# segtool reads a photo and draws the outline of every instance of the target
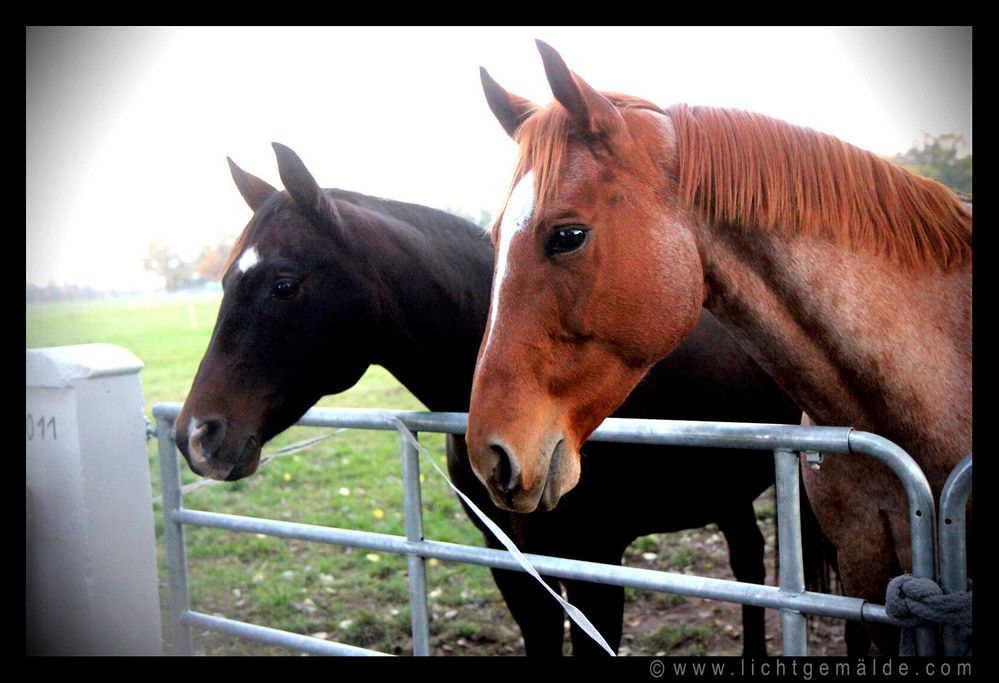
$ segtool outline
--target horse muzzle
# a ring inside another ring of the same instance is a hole
[[[475,474],[486,487],[492,501],[498,508],[514,512],[527,513],[540,509],[546,511],[554,508],[563,494],[572,489],[578,481],[579,475],[578,456],[567,447],[565,438],[546,439],[543,446],[536,449],[514,449],[498,438],[488,439],[483,449],[478,451],[470,446],[469,455]],[[525,460],[524,454],[533,452],[538,454],[536,460]]]
[[[178,424],[177,435],[177,444],[193,472],[201,476],[218,480],[233,481],[252,475],[260,465],[261,442],[255,435],[239,436],[233,435],[226,420],[219,418],[198,419],[193,416],[183,430]]]

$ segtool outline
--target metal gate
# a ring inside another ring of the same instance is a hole
[[[910,456],[893,443],[876,435],[849,428],[608,418],[589,440],[668,445],[723,447],[774,451],[776,470],[780,572],[778,587],[535,555],[525,555],[542,575],[640,588],[781,610],[784,655],[806,655],[805,614],[893,624],[883,607],[855,598],[804,591],[800,527],[798,452],[871,456],[888,466],[901,480],[908,498],[914,576],[936,579],[934,540],[935,514],[931,491],[925,476]],[[509,552],[424,539],[419,471],[419,452],[408,434],[400,434],[406,537],[193,510],[183,508],[176,446],[173,439],[174,425],[181,403],[154,405],[162,475],[164,533],[167,547],[170,590],[170,620],[175,654],[191,654],[191,627],[217,631],[315,654],[374,655],[383,653],[191,611],[189,601],[183,525],[210,527],[407,555],[414,655],[429,655],[429,625],[424,561],[431,558],[523,571]],[[312,408],[295,424],[305,426],[418,432],[465,434],[468,414],[348,409]],[[947,541],[962,549],[948,568],[953,587],[946,590],[964,590],[964,503],[970,491],[970,455],[960,476],[952,476],[942,505],[946,506]],[[936,655],[935,626],[917,628],[916,639],[918,654]]]

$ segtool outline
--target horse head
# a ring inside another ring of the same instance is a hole
[[[365,261],[346,227],[357,210],[345,202],[337,202],[321,189],[294,151],[275,142],[279,173],[286,190],[282,192],[228,161],[237,188],[254,213],[233,248],[222,279],[224,294],[210,343],[177,420],[176,441],[194,473],[215,479],[234,480],[251,475],[258,467],[262,445],[292,424],[323,395],[342,391],[353,385],[368,368],[373,319],[371,289]]]
[[[551,507],[578,482],[581,445],[602,420],[620,405],[649,368],[676,346],[696,324],[703,300],[703,279],[696,241],[684,225],[692,219],[690,212],[668,201],[675,192],[675,164],[669,120],[655,106],[636,98],[601,94],[568,69],[558,52],[538,41],[555,102],[543,108],[504,90],[483,70],[482,80],[487,102],[504,129],[519,143],[520,155],[509,197],[491,233],[497,253],[489,321],[480,349],[471,398],[468,439],[471,462],[498,506],[522,512]]]

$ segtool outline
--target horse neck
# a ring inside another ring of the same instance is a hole
[[[937,270],[915,271],[896,266],[888,258],[866,252],[850,250],[823,238],[704,225],[699,230],[706,285],[705,304],[818,424],[850,426],[880,434],[902,446],[923,465],[929,479],[940,481],[971,447],[971,266],[947,273]]]
[[[447,226],[447,217],[430,214],[423,220],[383,220],[367,243],[376,245],[376,252],[370,255],[372,272],[376,274],[378,312],[373,344],[373,362],[383,366],[431,410],[467,411],[475,360],[488,311],[492,259],[490,243],[455,219],[455,226]]]

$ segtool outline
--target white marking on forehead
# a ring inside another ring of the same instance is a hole
[[[513,238],[528,224],[535,206],[534,183],[534,171],[528,171],[516,184],[510,195],[499,227],[498,246],[496,257],[496,269],[494,274],[489,325],[486,347],[487,349],[491,340],[499,306],[501,289],[507,272],[507,263]]]
[[[237,263],[237,266],[241,273],[245,273],[251,268],[259,262],[259,255],[254,245],[243,252]]]

